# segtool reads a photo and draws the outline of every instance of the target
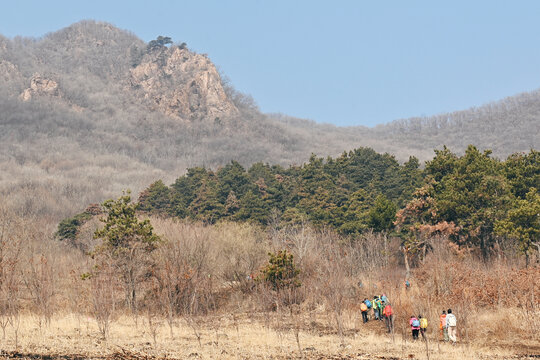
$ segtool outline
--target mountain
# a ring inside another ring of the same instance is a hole
[[[413,155],[422,160],[431,159],[434,149],[445,144],[458,153],[470,144],[493,150],[496,156],[505,157],[511,153],[540,147],[540,92],[525,93],[477,108],[431,117],[400,120],[373,128],[359,127],[339,127],[277,114],[261,114],[252,98],[238,92],[225,81],[207,56],[190,51],[185,43],[173,43],[167,38],[161,37],[147,44],[131,33],[102,22],[83,21],[38,39],[0,37],[0,194],[6,204],[25,213],[48,217],[55,220],[77,211],[86,204],[117,196],[125,187],[138,191],[160,177],[168,182],[182,174],[186,168],[196,166],[219,167],[234,159],[245,165],[260,161],[284,165],[304,162],[312,152],[322,156],[333,155],[362,146],[393,154],[402,161]]]

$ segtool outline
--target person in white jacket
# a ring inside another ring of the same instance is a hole
[[[448,332],[448,336],[454,345],[455,344],[457,340],[456,335],[457,331],[456,330],[457,324],[457,320],[451,309],[447,309],[446,323],[446,327]]]

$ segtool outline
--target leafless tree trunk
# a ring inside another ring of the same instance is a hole
[[[157,336],[162,325],[162,319],[161,314],[159,310],[159,304],[153,303],[147,304],[146,311],[146,317],[148,329],[151,335],[153,340],[154,348],[157,348]]]
[[[110,327],[116,315],[116,288],[117,286],[116,273],[113,269],[111,264],[107,263],[101,263],[97,272],[90,277],[92,309],[92,313],[97,323],[99,331],[103,339],[107,340],[109,335]]]
[[[6,329],[8,325],[15,326],[19,312],[20,284],[19,270],[22,250],[22,241],[24,234],[25,227],[22,221],[11,214],[5,209],[0,207],[0,326],[2,329],[2,339],[5,340],[6,336]]]
[[[402,250],[404,258],[404,262],[406,269],[406,279],[409,279],[410,277],[410,269],[408,253],[408,249],[405,247],[403,247]]]
[[[30,259],[25,267],[26,271],[24,280],[31,297],[35,313],[39,314],[39,327],[41,328],[42,324],[49,326],[54,309],[54,298],[56,289],[54,284],[55,278],[53,267],[51,263],[51,257],[47,257],[45,254],[33,255],[29,254]]]
[[[328,244],[324,254],[325,258],[320,265],[320,271],[318,275],[321,282],[320,286],[322,294],[327,304],[331,310],[336,323],[338,334],[343,345],[344,342],[344,332],[342,316],[345,306],[346,295],[349,289],[352,285],[347,277],[342,265],[341,258],[342,256],[340,247],[335,244]]]

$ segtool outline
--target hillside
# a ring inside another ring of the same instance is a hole
[[[362,146],[393,154],[402,162],[412,154],[422,160],[431,159],[434,149],[446,144],[454,151],[462,152],[470,142],[481,148],[491,148],[496,156],[504,157],[511,153],[540,147],[540,92],[523,94],[478,108],[427,118],[400,120],[373,128],[357,127],[342,128],[281,115],[261,113],[251,97],[239,93],[223,80],[208,56],[192,52],[184,43],[154,42],[148,45],[132,34],[106,23],[84,21],[37,39],[0,37],[0,191],[7,203],[25,213],[59,219],[80,210],[82,205],[116,196],[125,187],[138,192],[157,178],[169,183],[189,167],[198,166],[217,168],[235,159],[245,166],[259,161],[283,165],[304,163],[312,152],[321,156],[334,155]]]

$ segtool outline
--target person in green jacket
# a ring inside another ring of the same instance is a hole
[[[378,312],[379,310],[379,320],[381,320],[381,322],[384,318],[383,314],[383,310],[386,304],[379,298],[377,302]]]
[[[381,316],[380,314],[381,314],[379,309],[378,302],[380,302],[378,296],[374,296],[372,302],[372,306],[374,313],[374,318],[375,320],[379,320]]]

